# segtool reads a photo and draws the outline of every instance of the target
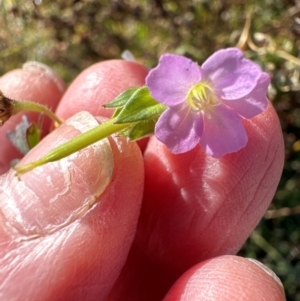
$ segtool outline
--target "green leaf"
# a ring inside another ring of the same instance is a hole
[[[105,108],[118,108],[124,106],[126,103],[131,97],[139,88],[137,87],[132,87],[118,95],[115,99],[110,102],[102,106]]]
[[[133,126],[128,135],[129,140],[137,140],[146,136],[153,134],[156,121],[153,119],[149,119],[151,120],[143,121],[142,121]]]
[[[129,133],[132,127],[128,128],[127,128],[123,130],[118,132],[117,135],[117,136],[122,137],[126,137],[126,139],[129,135]]]
[[[112,116],[112,118],[113,118],[117,117],[122,110],[122,107],[118,107],[120,108],[116,108]]]
[[[27,142],[30,149],[31,149],[37,145],[40,142],[41,138],[41,129],[36,125],[38,124],[32,123],[28,128],[26,134]]]
[[[158,102],[151,96],[149,91],[147,87],[142,87],[137,90],[131,97],[125,105],[122,110],[117,117],[116,123],[131,123],[144,120],[152,119],[156,117],[162,113],[166,108],[166,106]]]

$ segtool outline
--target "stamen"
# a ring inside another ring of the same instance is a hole
[[[191,108],[196,111],[207,110],[214,106],[218,105],[221,103],[213,92],[213,89],[206,83],[202,82],[192,87],[188,94],[187,99],[187,101]]]

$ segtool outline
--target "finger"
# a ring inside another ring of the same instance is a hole
[[[226,254],[235,254],[241,246],[262,217],[274,195],[282,171],[284,155],[283,141],[279,121],[274,108],[270,105],[263,113],[252,119],[243,121],[249,137],[249,141],[246,147],[238,152],[227,155],[220,159],[208,157],[200,147],[181,155],[173,155],[159,142],[155,138],[151,139],[144,154],[145,168],[145,186],[144,197],[136,237],[127,262],[114,288],[110,300],[118,300],[123,294],[134,300],[138,300],[143,296],[147,296],[145,300],[152,300],[161,299],[175,279],[192,266],[206,259]],[[136,290],[136,281],[140,282]]]
[[[135,232],[143,190],[143,160],[136,144],[127,142],[123,139],[105,139],[65,159],[39,167],[23,176],[19,182],[11,170],[0,179],[0,206],[1,210],[0,223],[1,238],[0,247],[0,295],[6,300],[104,300],[124,263]],[[82,112],[69,120],[49,135],[23,159],[21,163],[29,162],[41,156],[55,146],[94,126],[98,123],[87,113]]]
[[[121,93],[130,87],[138,87],[144,85],[148,69],[141,65],[135,62],[120,60],[112,60],[108,61],[104,61],[93,65],[85,70],[75,79],[66,92],[57,110],[57,115],[64,119],[71,116],[75,113],[80,111],[85,110],[96,116],[111,117],[113,110],[111,109],[104,109],[102,105],[108,103]],[[148,141],[148,137],[138,141],[141,150],[144,151]]]
[[[4,75],[0,79],[0,89],[6,97],[21,100],[25,99],[37,102],[45,105],[51,109],[55,109],[64,91],[64,85],[62,81],[54,71],[48,67],[40,63],[34,62],[28,62],[21,67],[23,68],[14,70]],[[0,129],[0,138],[1,142],[0,147],[0,174],[2,174],[8,170],[10,166],[10,162],[14,159],[23,157],[22,155],[10,142],[7,137],[7,130],[12,131],[15,129],[16,125],[20,123],[22,115],[26,114],[32,122],[37,122],[39,114],[30,112],[23,112],[14,116],[3,125]],[[48,118],[45,118],[43,126],[44,130],[48,129],[51,122]]]
[[[237,252],[264,214],[275,193],[281,175],[284,158],[284,150],[281,130],[278,118],[273,107],[269,105],[263,113],[250,120],[242,120],[247,131],[249,141],[245,148],[235,153],[229,154],[219,159],[215,159],[206,155],[203,150],[199,147],[188,153],[181,155],[173,155],[160,143],[153,139],[150,143],[145,154],[145,169],[146,173],[145,194],[137,235],[136,243],[142,248],[149,257],[182,271],[205,259],[229,253],[233,254]]]
[[[177,282],[172,287],[164,299],[164,301],[194,301],[192,300],[204,301],[208,300],[221,301],[258,301],[263,300],[282,301],[286,300],[283,288],[281,282],[273,272],[258,262],[235,256],[222,256],[220,257],[211,259],[199,264],[192,268],[179,278]]]
[[[85,70],[75,79],[66,92],[57,110],[57,114],[63,118],[67,118],[79,111],[85,110],[96,116],[111,117],[113,110],[105,109],[101,106],[112,100],[122,92],[131,87],[143,85],[148,71],[145,67],[137,63],[123,60],[112,60],[110,61],[104,61],[93,65]]]

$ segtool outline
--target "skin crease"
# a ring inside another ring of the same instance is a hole
[[[175,156],[166,150],[155,138],[151,139],[144,155],[145,173],[145,187],[143,183],[143,162],[135,144],[122,143],[124,150],[112,143],[115,165],[113,180],[94,207],[74,222],[52,233],[24,242],[18,242],[1,214],[0,273],[1,281],[0,292],[12,300],[24,300],[24,294],[31,300],[162,300],[176,280],[176,284],[169,292],[165,300],[180,300],[183,289],[197,300],[211,300],[188,283],[197,270],[197,281],[203,284],[207,273],[205,260],[222,254],[235,254],[264,213],[274,194],[281,173],[283,162],[283,143],[278,118],[270,105],[266,112],[250,120],[243,120],[249,136],[249,142],[246,148],[237,153],[223,157],[219,163],[208,157],[199,147],[187,154]],[[78,111],[86,110],[95,115],[104,115],[101,104],[109,101],[129,86],[142,85],[147,72],[145,68],[135,63],[122,61],[108,61],[92,66],[79,75],[64,95],[57,110],[59,117],[68,118]],[[259,276],[259,295],[252,300],[285,300],[278,283],[259,267],[253,268],[252,262],[232,256],[221,258],[226,269],[218,269],[218,264],[212,265],[208,269],[224,277],[222,281],[216,277],[210,279],[210,287],[215,287],[215,300],[235,300],[231,298],[225,299],[224,286],[228,296],[239,296],[244,287],[258,287],[257,279],[253,275]],[[91,164],[81,164],[82,171],[88,175],[93,172]],[[15,79],[13,75],[0,80],[0,87]],[[135,239],[127,258],[139,215],[140,217]],[[4,175],[0,181],[9,185],[12,176]],[[17,190],[10,196],[4,195],[6,199],[18,199]],[[74,189],[78,189],[78,199],[82,182],[74,182]],[[40,178],[39,188],[45,185],[47,178]],[[191,268],[193,272],[181,277],[182,273]],[[144,188],[144,196],[141,212],[139,207]],[[51,139],[56,141],[59,133],[54,132]],[[31,89],[34,100],[35,84]],[[31,78],[27,75],[24,86]],[[63,204],[64,198],[62,194],[59,198]],[[17,280],[19,289],[14,288]],[[0,132],[5,136],[3,126]],[[235,277],[238,270],[241,277]],[[31,179],[28,173],[25,180]],[[121,269],[127,257],[126,265]],[[26,161],[35,159],[27,157]]]
[[[168,289],[181,274],[194,265],[209,258],[226,254],[235,254],[240,248],[262,217],[274,195],[281,174],[284,157],[283,144],[279,122],[273,108],[270,104],[263,113],[251,120],[244,120],[243,123],[248,133],[249,141],[246,147],[237,153],[227,155],[220,159],[216,159],[206,156],[200,146],[183,155],[172,155],[163,144],[152,137],[144,154],[145,168],[145,192],[136,237],[127,262],[113,292],[110,300],[119,300],[121,295],[127,295],[129,300],[140,300],[143,295],[143,300],[157,300],[162,299]],[[159,283],[159,290],[153,291],[151,283]],[[137,290],[133,290],[136,278],[141,282]],[[255,149],[260,145],[260,153]],[[141,261],[145,267],[141,269]],[[131,277],[127,276],[129,272]]]

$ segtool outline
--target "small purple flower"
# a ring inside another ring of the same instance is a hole
[[[155,136],[169,148],[175,154],[187,152],[192,149],[199,143],[210,156],[218,158],[228,153],[236,152],[245,146],[248,140],[246,132],[241,121],[242,118],[249,119],[262,112],[268,105],[266,94],[270,80],[268,75],[262,71],[258,65],[244,57],[242,52],[236,48],[229,48],[218,51],[206,60],[201,67],[186,57],[170,54],[166,54],[162,56],[157,67],[150,72],[146,79],[146,83],[152,96],[158,101],[168,107],[161,115],[155,126]]]

